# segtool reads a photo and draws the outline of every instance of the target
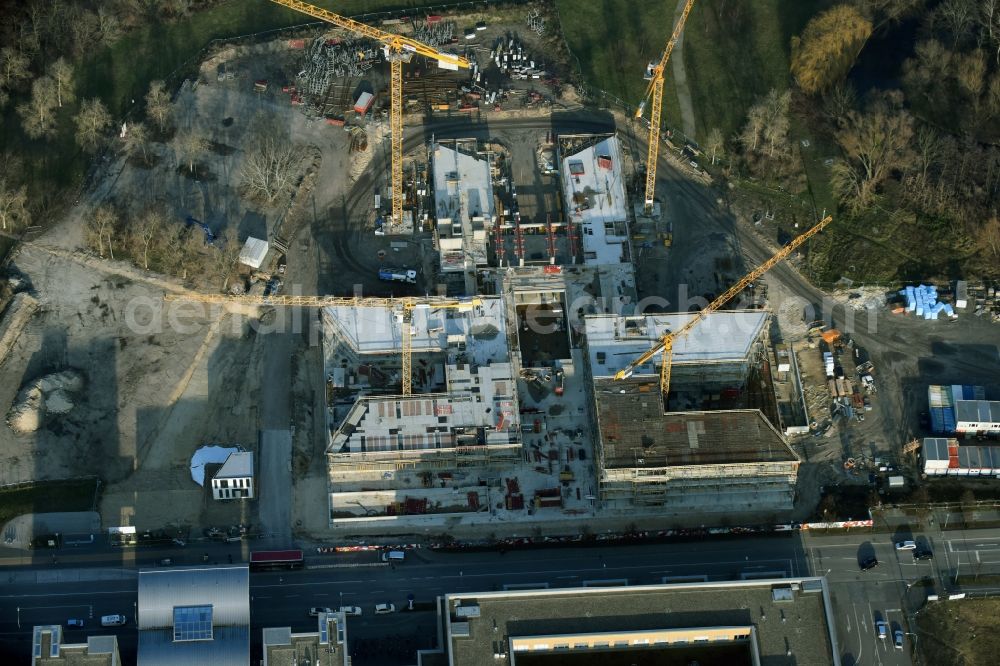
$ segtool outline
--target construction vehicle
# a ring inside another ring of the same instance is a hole
[[[793,240],[774,255],[735,284],[696,314],[683,326],[677,330],[666,332],[652,348],[629,363],[615,375],[615,380],[619,381],[631,377],[636,368],[647,363],[659,353],[663,355],[660,371],[660,384],[665,408],[670,387],[672,355],[673,345],[676,340],[686,335],[710,314],[718,310],[770,269],[788,256],[808,239],[818,233],[832,221],[832,217],[828,216],[813,227]]]
[[[433,309],[442,308],[462,310],[469,310],[482,304],[480,298],[414,297],[390,298],[286,295],[280,296],[267,296],[259,294],[232,295],[220,294],[204,294],[193,292],[165,294],[164,299],[168,301],[180,300],[209,303],[305,307],[333,307],[338,306],[361,307],[379,307],[396,313],[400,321],[402,349],[402,367],[401,371],[402,395],[409,397],[412,393],[412,312],[416,309]]]
[[[379,279],[383,281],[400,282],[412,284],[416,284],[417,271],[412,269],[395,269],[381,268],[378,274]]]
[[[682,32],[695,0],[687,0],[659,62],[649,64],[645,77],[649,82],[644,99],[640,104],[636,113],[636,118],[642,118],[648,101],[652,101],[650,114],[645,191],[645,208],[647,213],[653,209],[658,154],[665,67]]]
[[[463,57],[443,52],[410,38],[387,32],[299,0],[270,0],[275,3],[377,41],[384,45],[387,59],[390,63],[390,117],[392,222],[399,225],[402,221],[404,196],[403,177],[403,127],[402,123],[403,103],[403,86],[402,65],[409,62],[414,55],[420,55],[437,60],[439,67],[452,70],[471,67],[469,61]]]

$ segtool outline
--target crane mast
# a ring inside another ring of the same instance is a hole
[[[797,248],[828,225],[832,220],[832,216],[828,216],[796,238],[728,289],[695,315],[679,329],[665,333],[655,345],[632,361],[615,374],[615,381],[622,380],[631,376],[636,368],[645,364],[662,352],[663,358],[660,374],[661,389],[665,400],[669,392],[672,360],[672,349],[674,341],[686,335],[710,314],[718,310],[749,285],[791,254]]]
[[[649,120],[649,129],[645,191],[645,208],[647,213],[652,209],[654,201],[656,174],[656,168],[658,153],[665,69],[674,48],[681,35],[695,0],[687,0],[680,17],[675,26],[659,62],[651,67],[649,73],[650,82],[647,88],[644,99],[640,104],[636,113],[636,118],[642,118],[648,100],[651,100],[651,112]]]
[[[380,42],[386,47],[387,59],[390,63],[390,127],[391,159],[390,178],[392,193],[392,224],[402,223],[402,211],[404,199],[403,188],[403,125],[402,121],[403,105],[403,87],[402,64],[411,60],[414,54],[420,55],[437,60],[441,66],[453,69],[470,67],[469,61],[463,57],[443,52],[410,38],[385,31],[299,0],[270,0],[275,3]]]

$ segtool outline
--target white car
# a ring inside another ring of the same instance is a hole
[[[895,545],[895,549],[898,551],[909,551],[916,550],[916,545],[915,541],[911,540],[904,540],[906,541],[897,542]]]
[[[331,613],[335,612],[332,609],[324,607],[311,607],[308,613],[310,617],[317,617],[323,613]]]
[[[396,609],[393,603],[383,603],[375,605],[375,614],[387,614],[394,613]]]
[[[888,634],[888,626],[886,622],[882,620],[878,620],[875,624],[876,635],[880,639],[886,639]]]
[[[362,608],[355,606],[343,606],[338,610],[348,616],[362,616]]]

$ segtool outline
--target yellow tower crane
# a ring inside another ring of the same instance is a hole
[[[660,384],[665,407],[670,388],[673,343],[678,339],[686,335],[710,314],[720,308],[775,265],[786,258],[797,248],[828,225],[832,220],[832,216],[827,216],[813,227],[796,238],[718,297],[711,303],[695,315],[683,326],[677,330],[666,332],[652,348],[632,361],[615,375],[615,380],[621,380],[630,377],[636,368],[645,364],[662,351],[663,356],[660,372]]]
[[[647,103],[651,98],[652,106],[649,121],[649,139],[647,159],[645,194],[645,208],[647,213],[653,208],[656,176],[665,68],[674,48],[681,35],[689,14],[694,4],[694,0],[687,0],[680,17],[674,28],[673,32],[658,63],[651,64],[647,71],[646,78],[650,81],[645,96],[636,113],[636,118],[642,118]]]
[[[400,314],[402,368],[401,370],[402,394],[409,397],[412,393],[412,312],[417,309],[450,309],[467,310],[482,304],[481,299],[475,297],[460,299],[441,297],[411,297],[389,298],[286,295],[274,296],[207,294],[192,292],[185,293],[166,293],[164,299],[168,301],[188,301],[227,304],[264,305],[295,307],[329,307],[338,306],[361,307],[378,307]]]
[[[270,0],[278,4],[380,42],[386,47],[387,58],[390,62],[390,130],[391,152],[392,224],[402,223],[403,191],[403,126],[402,122],[403,104],[402,64],[411,60],[414,54],[421,55],[437,60],[440,67],[448,69],[469,68],[470,64],[466,58],[444,52],[407,37],[387,32],[299,0]]]

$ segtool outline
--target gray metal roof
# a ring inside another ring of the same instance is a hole
[[[140,631],[151,629],[169,629],[172,636],[173,618],[173,607],[180,606],[212,605],[213,627],[249,626],[250,620],[249,595],[249,570],[247,566],[219,566],[215,567],[180,568],[149,571],[140,571],[138,579],[138,627]]]
[[[242,478],[253,477],[253,452],[233,452],[228,457],[222,466],[216,474],[214,478],[220,479],[225,478]]]
[[[975,400],[960,400],[955,403],[956,420],[960,422],[987,424],[1000,422],[1000,402],[995,401]]]
[[[138,653],[137,663],[143,666],[165,666],[194,665],[221,666],[247,666],[250,662],[250,627],[246,626],[222,627],[216,629],[212,640],[174,642],[172,629],[148,629],[139,632]]]

